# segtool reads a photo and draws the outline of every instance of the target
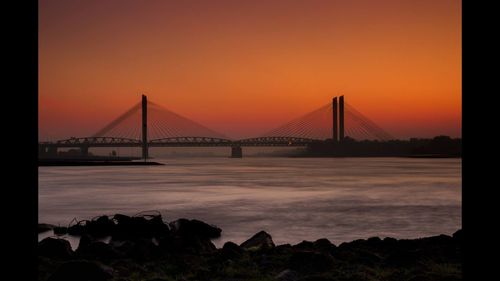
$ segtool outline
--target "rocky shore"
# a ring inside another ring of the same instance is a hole
[[[58,235],[68,234],[81,236],[77,249],[73,250],[69,242],[56,236],[43,239],[38,243],[39,281],[84,281],[117,281],[208,280],[279,280],[284,281],[311,280],[384,280],[391,281],[462,280],[461,254],[462,230],[458,230],[452,236],[442,235],[410,240],[374,237],[336,245],[326,239],[302,242],[296,245],[275,245],[270,234],[261,231],[239,245],[228,241],[218,250],[210,240],[221,236],[222,229],[198,220],[179,219],[165,224],[160,214],[146,214],[131,216],[117,214],[111,217],[101,216],[93,219],[76,222],[68,227],[56,227],[46,224],[39,224],[39,233],[52,230]],[[109,243],[99,241],[104,237],[108,237]]]

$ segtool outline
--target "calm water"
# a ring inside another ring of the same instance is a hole
[[[98,215],[120,213],[132,215],[144,210],[159,210],[167,222],[183,217],[199,219],[223,228],[223,237],[213,242],[219,247],[226,241],[242,242],[260,230],[270,232],[276,244],[293,243],[326,237],[336,244],[346,241],[373,236],[403,238],[413,238],[441,234],[451,234],[461,227],[461,159],[354,158],[297,159],[287,158],[244,158],[240,159],[220,158],[155,159],[166,166],[108,167],[39,167],[39,222],[66,225],[75,217],[79,219],[88,219]]]

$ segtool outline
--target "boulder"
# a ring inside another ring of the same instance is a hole
[[[163,240],[160,241],[160,248],[164,252],[166,248],[167,250],[176,253],[186,254],[186,253],[198,255],[199,254],[212,253],[217,251],[217,249],[213,243],[207,238],[195,236],[174,236],[172,241],[166,245],[162,244]]]
[[[337,247],[328,240],[329,239],[321,238],[323,239],[319,239],[314,242],[313,243],[314,249],[317,251],[325,253],[332,253],[336,248]]]
[[[77,251],[81,251],[93,242],[96,240],[92,237],[86,234],[85,234],[80,237],[79,244],[77,250]]]
[[[384,264],[385,266],[396,267],[402,267],[414,265],[419,262],[420,258],[422,255],[420,250],[414,249],[403,249],[397,248],[387,256],[384,260]]]
[[[95,237],[101,237],[108,236],[112,235],[115,225],[114,221],[110,219],[109,218],[109,217],[104,215],[90,221],[85,225],[85,232]]]
[[[76,224],[69,227],[68,228],[68,234],[73,235],[81,235],[86,234],[86,226],[81,223],[83,222],[80,222]]]
[[[170,226],[176,235],[183,235],[194,236],[211,239],[218,238],[220,237],[222,230],[217,227],[198,220],[179,219],[170,223]]]
[[[135,243],[131,241],[128,240],[124,241],[119,241],[111,240],[109,244],[117,251],[121,254],[120,255],[127,257],[130,256],[131,252],[135,245]]]
[[[229,241],[225,243],[220,251],[225,259],[231,259],[233,260],[241,256],[244,252],[244,251],[241,247],[234,243]]]
[[[80,245],[76,253],[80,256],[83,257],[90,259],[112,259],[116,258],[120,256],[118,252],[110,245],[103,242],[97,241],[92,241],[94,242],[90,242],[87,246],[80,247]]]
[[[382,240],[378,237],[371,237],[366,240],[366,242],[367,246],[372,247],[378,247],[382,245]]]
[[[212,253],[217,251],[216,246],[209,240],[220,236],[221,231],[218,227],[210,225],[198,220],[179,219],[170,223],[170,235],[166,235],[159,239],[159,245],[162,252],[189,253],[193,254],[208,253]]]
[[[305,252],[296,252],[291,255],[289,262],[289,268],[300,272],[315,273],[320,272],[324,272],[329,270],[333,267],[334,261],[331,255],[315,252],[303,251]]]
[[[121,214],[117,214],[112,218],[116,223],[113,233],[113,239],[118,240],[131,240],[141,238],[151,238],[155,237],[158,238],[170,235],[170,230],[167,224],[164,223],[160,215],[152,216],[153,217],[147,220],[145,216],[131,217]]]
[[[260,231],[249,239],[242,243],[240,246],[241,247],[247,250],[255,250],[266,249],[270,249],[275,247],[275,245],[272,239],[271,235],[264,231]]]
[[[38,233],[40,233],[48,231],[53,229],[54,227],[54,225],[48,224],[38,224]]]
[[[463,233],[462,229],[460,229],[454,233],[453,234],[452,236],[455,241],[461,243],[463,240]]]
[[[271,251],[273,255],[280,256],[285,256],[289,255],[296,250],[293,249],[293,246],[289,244],[281,244],[283,245],[278,245],[274,247]]]
[[[159,248],[160,247],[153,243],[152,239],[144,238],[143,239],[139,239],[134,241],[131,246],[126,253],[127,257],[128,257],[139,260],[149,260],[158,257],[160,252]],[[123,245],[122,248],[120,249],[123,249]]]
[[[307,241],[303,241],[293,246],[294,251],[295,250],[304,251],[312,251],[314,250],[314,246],[313,242]]]
[[[328,239],[323,238],[317,240],[313,242],[307,241],[303,241],[293,246],[293,249],[297,251],[313,251],[327,253],[331,253],[336,247],[335,245],[331,243]]]
[[[45,257],[65,259],[69,258],[73,256],[73,252],[70,244],[67,240],[63,239],[58,239],[49,237],[44,239],[38,243],[38,254]]]
[[[63,227],[57,226],[53,228],[54,234],[60,236],[66,234],[67,234],[68,229],[67,227]]]
[[[75,281],[106,281],[111,279],[113,272],[111,268],[102,265],[94,262],[84,261],[71,261],[63,264],[49,277],[48,281],[66,281],[70,280]]]
[[[390,237],[387,237],[382,240],[382,244],[385,249],[392,249],[396,247],[398,243],[398,240],[394,238]]]
[[[286,269],[282,271],[274,277],[274,280],[283,281],[295,281],[299,280],[299,275],[295,271],[288,269]]]

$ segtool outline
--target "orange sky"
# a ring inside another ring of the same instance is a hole
[[[397,138],[426,137],[442,134],[460,137],[461,125],[461,2],[456,0],[340,1],[329,0],[237,1],[204,1],[58,0],[39,1],[39,140],[52,140],[74,136],[89,136],[140,100],[140,94],[145,92],[150,100],[234,138],[251,137],[267,131],[329,102],[333,96],[344,94],[347,101]]]

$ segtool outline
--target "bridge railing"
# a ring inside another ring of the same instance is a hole
[[[323,141],[318,139],[304,138],[297,137],[279,136],[270,136],[266,137],[261,137],[244,139],[233,142],[243,146],[304,146],[312,143],[319,142]]]
[[[188,136],[183,137],[173,137],[150,140],[149,145],[151,146],[228,146],[232,144],[232,140],[220,138],[208,137]]]
[[[237,140],[232,140],[220,138],[192,136],[187,136],[185,137],[173,137],[149,140],[148,145],[151,146],[236,146],[304,146],[309,144],[324,141],[317,139],[282,136],[252,138]],[[142,145],[141,140],[115,137],[82,137],[78,138],[72,138],[50,142],[39,142],[39,145],[45,146],[69,147],[74,146],[107,146],[112,147],[113,145],[122,146],[138,146]]]

